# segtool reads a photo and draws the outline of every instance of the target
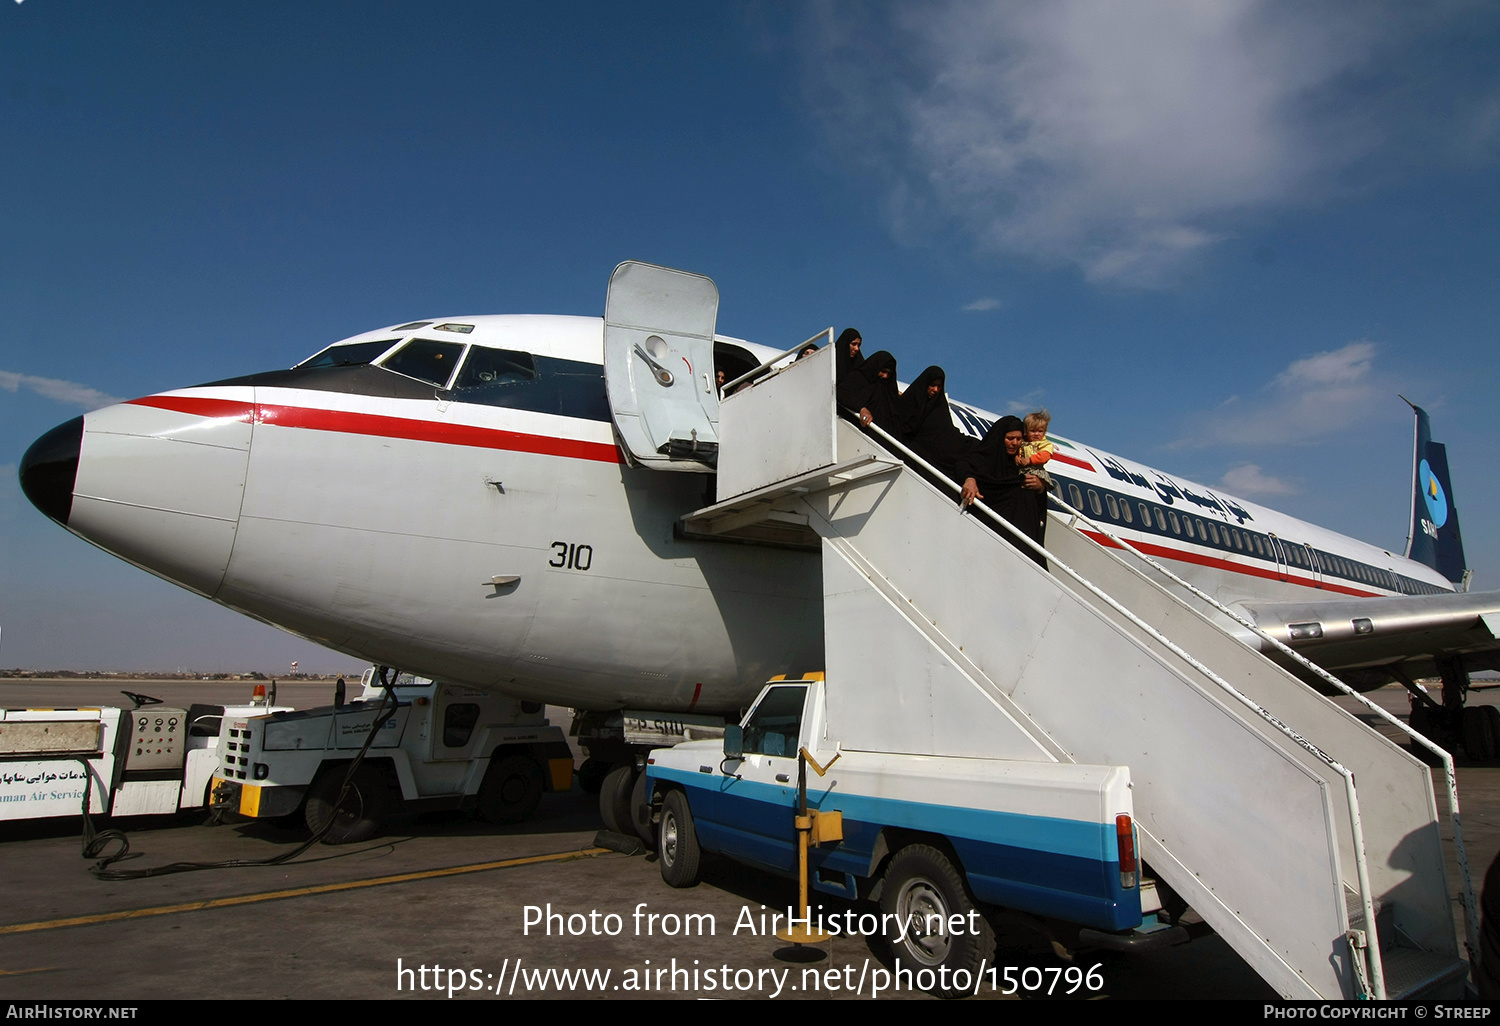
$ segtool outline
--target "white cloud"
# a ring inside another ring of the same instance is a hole
[[[1378,347],[1369,341],[1356,341],[1334,351],[1316,353],[1292,362],[1258,393],[1250,397],[1232,396],[1213,410],[1189,416],[1185,435],[1171,444],[1171,448],[1196,448],[1225,445],[1259,446],[1313,444],[1324,436],[1353,426],[1374,414],[1383,394],[1395,395],[1396,389],[1379,380],[1372,368]]]
[[[1021,416],[1034,411],[1039,408],[1045,395],[1045,389],[1035,388],[1017,398],[1005,400],[1003,413]]]
[[[1039,4],[951,2],[919,5],[825,4],[811,18],[805,37],[809,94],[841,159],[859,160],[875,170],[886,186],[885,209],[896,234],[913,239],[955,224],[988,248],[1077,267],[1092,281],[1149,288],[1170,285],[1190,260],[1229,235],[1246,213],[1310,201],[1330,190],[1360,159],[1379,149],[1401,153],[1400,131],[1464,137],[1487,158],[1497,137],[1496,93],[1489,79],[1440,113],[1416,85],[1392,84],[1388,68],[1442,60],[1435,35],[1458,36],[1465,10],[1460,4],[1425,11],[1402,5],[1299,5],[1266,0],[1183,3],[1178,0],[1053,0]]]
[[[1325,388],[1345,386],[1360,382],[1368,377],[1376,348],[1371,342],[1363,341],[1348,344],[1339,350],[1319,353],[1294,362],[1275,379],[1275,386],[1285,389],[1306,388]]]
[[[1280,495],[1293,494],[1298,490],[1283,480],[1264,474],[1259,465],[1247,464],[1230,469],[1222,478],[1221,485],[1227,491],[1242,495]]]
[[[1000,308],[1002,304],[1000,300],[990,297],[982,297],[962,307],[962,311],[967,312],[982,312],[995,310]]]
[[[122,400],[89,386],[64,380],[47,378],[4,371],[0,371],[0,387],[15,394],[21,388],[25,388],[46,398],[68,405],[91,410],[118,403]]]

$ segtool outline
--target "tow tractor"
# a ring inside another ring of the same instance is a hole
[[[158,699],[124,690],[134,708],[0,709],[0,821],[81,815],[86,791],[89,813],[114,816],[169,815],[210,805],[210,779],[218,765],[218,746],[222,721],[275,711],[259,684],[250,704],[229,706],[194,704],[185,708],[165,705]]]
[[[404,673],[395,675],[388,697],[373,667],[362,674],[362,695],[350,702],[306,710],[224,718],[219,740],[220,763],[214,775],[216,802],[249,818],[301,819],[316,833],[333,816],[323,843],[354,843],[376,835],[385,819],[395,812],[467,808],[494,823],[515,823],[530,818],[546,791],[565,792],[572,787],[573,760],[564,733],[547,722],[543,706],[494,693]],[[351,766],[363,749],[366,753],[350,775]]]

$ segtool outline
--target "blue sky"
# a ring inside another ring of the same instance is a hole
[[[1500,13],[1485,4],[887,4],[97,3],[27,0],[0,8],[0,667],[345,668],[341,658],[220,609],[102,554],[49,523],[19,495],[14,466],[35,436],[101,402],[294,363],[339,337],[427,315],[523,312],[600,314],[610,268],[630,257],[708,273],[721,288],[720,331],[776,346],[849,323],[898,356],[904,377],[939,362],[954,395],[999,411],[1045,403],[1059,432],[1399,551],[1406,534],[1412,420],[1397,391],[1426,406],[1448,451],[1475,587],[1500,589],[1500,429],[1494,415],[1500,299]]]

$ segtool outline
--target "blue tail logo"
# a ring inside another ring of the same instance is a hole
[[[1448,506],[1446,493],[1442,487],[1441,483],[1434,474],[1427,459],[1422,459],[1418,466],[1418,480],[1424,502],[1428,510],[1433,529],[1430,534],[1436,538],[1436,529],[1444,526],[1448,517]]]
[[[1462,587],[1465,579],[1465,559],[1445,446],[1431,439],[1429,419],[1425,411],[1408,401],[1416,417],[1412,507],[1406,556],[1433,568],[1454,584]]]

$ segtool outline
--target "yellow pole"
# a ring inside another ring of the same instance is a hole
[[[811,830],[815,814],[809,814],[806,797],[806,768],[808,756],[805,749],[800,749],[798,756],[799,772],[797,813],[793,819],[798,835],[799,897],[802,913],[802,922],[797,926],[790,925],[776,934],[779,940],[798,945],[823,943],[831,939],[831,935],[811,927],[808,875],[808,850]],[[826,770],[819,768],[820,775]]]

